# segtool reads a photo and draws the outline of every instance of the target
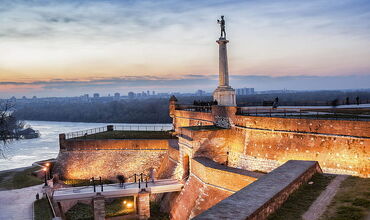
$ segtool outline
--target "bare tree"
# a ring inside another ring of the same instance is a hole
[[[0,156],[5,157],[5,153],[6,147],[9,142],[14,139],[18,139],[17,132],[24,127],[24,123],[19,121],[14,117],[13,113],[15,104],[9,100],[5,101],[0,102]]]

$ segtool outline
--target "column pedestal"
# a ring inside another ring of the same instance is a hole
[[[99,192],[98,195],[93,198],[93,208],[94,220],[105,220],[105,201],[104,196],[100,195],[99,196]]]
[[[140,220],[145,220],[149,218],[150,216],[150,202],[149,193],[144,191],[145,192],[140,192],[137,197],[137,210],[139,217]]]
[[[236,106],[236,96],[235,91],[233,88],[229,87],[219,87],[213,92],[213,96],[214,100],[217,100],[218,104],[218,105],[227,106]]]

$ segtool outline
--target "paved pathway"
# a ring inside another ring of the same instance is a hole
[[[307,211],[302,215],[302,219],[305,220],[317,220],[325,211],[327,206],[328,206],[338,190],[339,187],[342,181],[346,179],[348,177],[345,175],[337,175],[331,182],[327,187],[316,199],[311,205]]]
[[[115,197],[130,196],[135,195],[145,188],[145,191],[152,193],[160,193],[181,191],[183,184],[175,179],[161,179],[154,182],[155,183],[149,182],[147,183],[147,187],[145,182],[140,184],[140,189],[138,183],[125,183],[125,188],[121,188],[118,184],[103,184],[103,191],[101,191],[101,186],[96,184],[96,192],[94,192],[93,186],[71,187],[65,188],[61,188],[55,191],[54,190],[53,199],[55,201],[60,201],[74,199],[89,199],[95,196],[98,191],[107,198]]]
[[[12,190],[0,191],[0,219],[13,220],[32,220],[32,204],[35,199],[36,193],[41,191],[42,187],[42,184],[36,186],[28,187],[20,189]]]

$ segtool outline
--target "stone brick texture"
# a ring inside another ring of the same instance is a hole
[[[242,189],[195,218],[196,220],[211,219],[229,219],[242,220],[246,219],[250,220],[267,219],[268,216],[275,211],[286,201],[288,197],[304,183],[308,181],[315,173],[322,172],[317,162],[311,161],[289,161],[269,174],[267,174],[252,184]]]
[[[223,165],[218,164],[207,158],[195,158],[191,160],[190,175],[185,184],[184,188],[180,194],[176,194],[166,195],[162,201],[166,204],[162,204],[163,210],[170,210],[171,219],[189,219],[201,213],[235,192],[255,181],[261,174],[256,174],[252,172],[248,172],[223,166],[225,168],[220,168],[214,165],[222,166]],[[166,202],[170,200],[173,202]]]
[[[370,122],[364,121],[336,120],[300,119],[286,118],[245,116],[236,115],[236,107],[212,106],[212,113],[173,110],[176,131],[181,134],[184,129],[180,127],[194,126],[201,122],[216,124],[219,117],[228,118],[230,122],[230,129],[211,131],[186,131],[188,145],[193,147],[195,156],[207,157],[219,163],[227,162],[229,166],[252,170],[268,172],[289,160],[315,160],[319,162],[324,172],[355,175],[363,177],[370,177],[370,164],[367,160],[370,156]],[[179,139],[180,144],[184,140]]]
[[[211,187],[204,184],[195,177],[191,175],[187,181],[182,191],[172,203],[170,210],[170,215],[171,219],[178,220],[185,220],[193,217],[213,206],[213,205],[231,195],[232,192],[227,191],[216,188]]]
[[[96,196],[93,200],[93,206],[94,216],[94,220],[105,220],[105,200],[103,196]]]
[[[137,210],[139,217],[139,219],[148,219],[150,216],[150,200],[149,193],[145,192],[142,192],[138,194],[137,199]]]
[[[61,139],[60,142],[60,147],[61,151],[65,151],[88,150],[139,150],[146,149],[167,150],[171,143],[178,141],[175,139],[164,139],[160,140],[148,139],[120,139],[116,140],[112,139],[90,139],[86,140],[82,139],[69,139],[65,140]]]
[[[93,151],[70,151],[60,152],[57,159],[55,170],[59,173],[61,178],[68,179],[88,179],[92,177],[101,177],[104,179],[116,180],[116,175],[123,175],[127,177],[140,173],[149,174],[152,169],[158,170],[166,154],[167,150],[97,150]]]
[[[248,176],[247,174],[243,174],[235,172],[230,172],[232,171],[225,169],[225,170],[214,168],[216,167],[207,166],[195,159],[192,159],[191,168],[191,173],[199,178],[204,182],[209,184],[227,189],[234,191],[237,191],[250,184],[256,180],[261,175],[250,174],[254,176]]]
[[[88,179],[92,177],[101,177],[107,179],[115,180],[117,175],[123,175],[129,177],[136,173],[137,174],[141,173],[148,174],[153,170],[156,178],[157,177],[167,170],[159,171],[161,164],[169,150],[169,148],[174,149],[170,152],[176,151],[177,139],[165,139],[161,140],[139,139],[107,140],[78,140],[72,139],[66,140],[60,139],[60,150],[54,170],[59,174],[61,178],[68,179]],[[174,156],[176,153],[172,153]]]

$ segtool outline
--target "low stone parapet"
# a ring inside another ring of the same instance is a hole
[[[302,161],[290,160],[270,173],[263,176],[256,181],[230,196],[196,217],[195,216],[194,220],[217,219],[247,220],[265,219],[272,213],[278,209],[294,191],[298,189],[301,185],[309,180],[315,173],[322,172],[319,164],[315,161]]]
[[[257,178],[261,177],[263,174],[258,173],[240,169],[232,168],[219,164],[207,158],[201,157],[192,159],[191,166],[191,173],[197,177],[203,182],[207,184],[214,185],[212,186],[223,188],[227,190],[233,191],[237,191],[257,180]]]

